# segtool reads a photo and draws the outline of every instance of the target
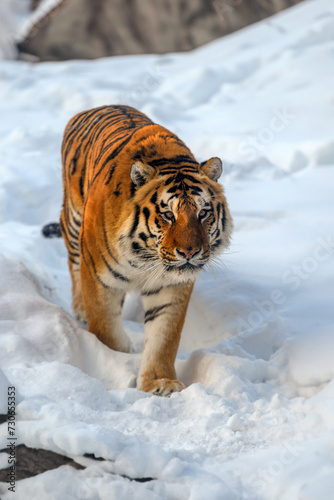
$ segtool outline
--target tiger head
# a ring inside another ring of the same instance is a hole
[[[148,164],[138,161],[133,164],[131,170],[131,179],[136,191],[133,199],[134,207],[134,214],[129,220],[125,234],[131,239],[130,245],[131,261],[135,267],[151,269],[158,268],[165,270],[164,277],[170,276],[173,282],[195,280],[199,272],[212,258],[228,247],[232,230],[232,220],[222,186],[217,181],[222,172],[222,161],[218,158],[211,159],[195,166],[186,166],[180,169],[167,168],[159,170]]]

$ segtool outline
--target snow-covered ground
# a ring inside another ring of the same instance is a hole
[[[12,61],[0,63],[0,360],[0,413],[7,412],[7,386],[17,387],[17,442],[77,457],[88,453],[107,461],[87,461],[88,467],[80,472],[67,466],[17,483],[15,499],[171,499],[330,500],[334,489],[334,196],[334,5],[327,0],[310,0],[267,20],[187,54],[131,57],[40,64]],[[133,389],[143,341],[142,312],[138,297],[129,296],[124,312],[125,326],[139,354],[128,355],[111,351],[72,319],[70,307],[70,283],[63,240],[43,240],[39,230],[44,223],[58,219],[61,202],[60,142],[65,124],[74,113],[98,105],[121,102],[135,106],[180,135],[201,161],[216,154],[223,158],[226,167],[222,179],[236,225],[231,249],[222,258],[222,267],[201,275],[191,301],[177,361],[178,376],[188,387],[166,400]],[[7,444],[7,424],[0,426],[0,448]],[[3,482],[0,486],[1,500],[15,498]],[[154,478],[141,484],[127,478]],[[0,455],[0,467],[6,467],[7,455]]]

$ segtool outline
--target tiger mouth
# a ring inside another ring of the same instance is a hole
[[[168,271],[174,271],[179,273],[183,273],[184,272],[189,271],[193,272],[198,271],[206,264],[204,263],[193,264],[189,262],[186,262],[185,264],[179,265],[164,264],[165,270]]]

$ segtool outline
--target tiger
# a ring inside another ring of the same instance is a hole
[[[175,361],[189,301],[196,278],[210,261],[229,246],[233,223],[222,185],[217,182],[222,173],[222,161],[218,156],[199,163],[190,150],[179,137],[134,108],[126,105],[106,105],[78,113],[68,122],[63,136],[62,147],[63,202],[59,226],[54,224],[50,232],[62,234],[68,251],[68,263],[72,284],[72,306],[76,319],[87,322],[87,327],[103,344],[116,351],[131,352],[131,345],[123,327],[121,317],[125,294],[130,291],[140,292],[144,311],[144,346],[136,386],[142,391],[160,396],[169,396],[184,389],[185,385],[176,378]]]

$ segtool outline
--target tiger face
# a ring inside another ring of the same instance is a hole
[[[220,158],[213,158],[207,162],[191,168],[180,169],[176,172],[170,169],[157,171],[149,165],[137,161],[131,168],[131,178],[137,188],[135,199],[135,216],[129,218],[127,229],[122,236],[123,248],[128,250],[127,254],[131,255],[130,262],[132,266],[150,270],[159,269],[167,281],[178,282],[195,280],[201,270],[212,258],[228,246],[232,229],[232,221],[222,187],[217,181],[222,171],[222,164]]]

